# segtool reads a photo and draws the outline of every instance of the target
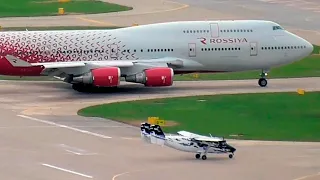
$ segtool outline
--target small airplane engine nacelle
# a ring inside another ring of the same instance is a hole
[[[170,86],[173,84],[173,80],[174,72],[172,68],[153,68],[145,70],[142,72],[134,75],[128,76],[126,77],[126,81],[130,82],[141,83],[145,85],[146,86]]]
[[[116,67],[107,67],[103,68],[99,68],[91,70],[90,72],[85,74],[82,76],[73,78],[73,82],[74,81],[86,84],[91,84],[98,87],[110,87],[119,86],[120,82],[121,75],[120,68]]]

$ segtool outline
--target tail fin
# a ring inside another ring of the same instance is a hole
[[[151,125],[150,128],[150,139],[152,144],[163,145],[164,145],[164,143],[166,139],[165,140],[165,135],[160,126],[158,125]]]
[[[144,142],[149,143],[151,143],[150,136],[150,130],[151,124],[147,123],[141,123],[141,138]]]

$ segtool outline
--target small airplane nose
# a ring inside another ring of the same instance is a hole
[[[236,150],[236,148],[232,147],[234,146],[228,145],[231,152],[234,153]]]

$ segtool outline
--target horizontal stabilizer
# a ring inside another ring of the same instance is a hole
[[[31,67],[33,66],[29,63],[16,57],[11,55],[7,55],[6,58],[11,64],[13,67]]]

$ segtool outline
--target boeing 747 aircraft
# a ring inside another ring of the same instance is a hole
[[[85,91],[92,87],[116,87],[120,85],[120,78],[123,77],[127,82],[140,83],[146,86],[172,86],[174,74],[214,72],[230,72],[254,70],[261,70],[260,78],[258,83],[262,88],[267,85],[266,75],[271,68],[291,63],[299,60],[309,55],[313,50],[312,44],[300,37],[289,32],[275,22],[260,20],[230,20],[226,21],[184,21],[152,24],[109,30],[73,30],[51,31],[24,31],[0,32],[0,74],[16,76],[52,76],[72,85],[76,91]]]

